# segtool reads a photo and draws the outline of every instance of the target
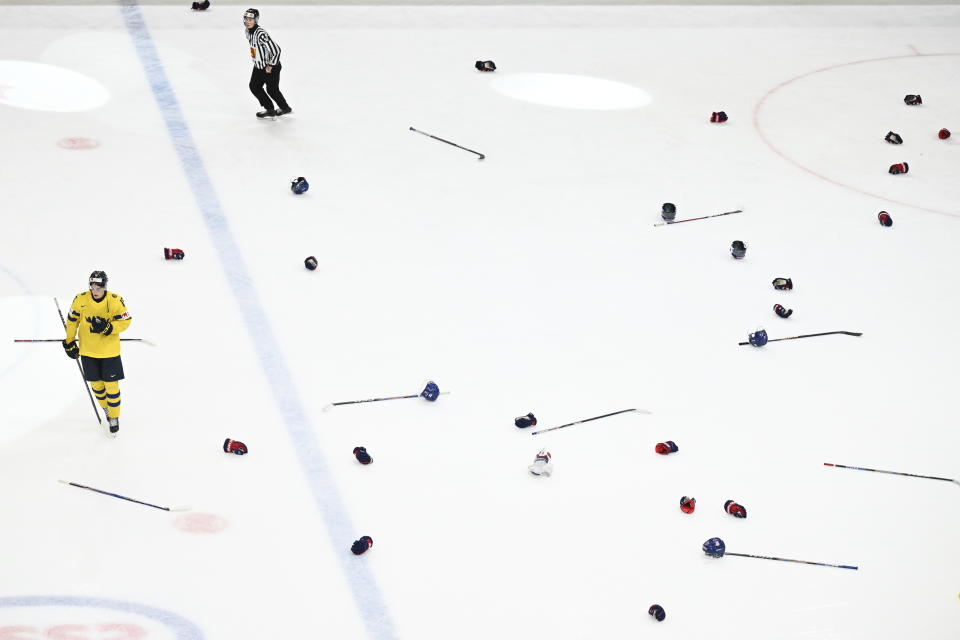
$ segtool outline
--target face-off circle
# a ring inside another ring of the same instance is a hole
[[[960,184],[953,176],[954,158],[949,144],[926,144],[912,147],[916,155],[905,159],[933,188],[918,189],[916,183],[904,178],[890,179],[887,166],[899,158],[877,162],[878,143],[886,131],[898,131],[901,126],[929,127],[934,133],[942,125],[940,112],[933,111],[960,100],[960,90],[952,80],[960,53],[903,55],[842,62],[788,78],[770,89],[754,107],[753,120],[754,128],[771,151],[810,175],[853,192],[880,200],[886,205],[903,205],[931,213],[960,218]],[[901,93],[891,92],[885,80],[903,77],[924,86],[937,86],[947,88],[926,111],[903,105]],[[811,140],[822,141],[844,140],[843,153],[827,152],[822,144],[812,144]],[[829,102],[821,100],[824,95],[832,96]],[[843,110],[834,109],[836,104],[844,104]]]

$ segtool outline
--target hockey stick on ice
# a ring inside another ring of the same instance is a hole
[[[858,566],[847,565],[843,565],[783,558],[730,552],[726,552],[726,546],[722,539],[718,538],[712,538],[703,543],[703,550],[706,555],[716,558],[721,558],[728,555],[787,562],[800,563],[820,566],[858,570]]]
[[[417,394],[398,396],[357,400],[336,402],[325,405],[322,410],[326,412],[336,406],[384,401],[400,399],[409,399],[421,397],[423,393],[422,391]],[[440,391],[438,395],[445,395],[449,394],[449,391]]]
[[[474,154],[479,155],[478,160],[483,160],[485,157],[485,155],[467,148],[444,139],[438,137],[428,133],[418,130],[411,126],[409,129],[413,131],[429,137],[456,147]]]
[[[620,414],[630,412],[635,412],[645,414],[651,414],[646,410],[633,408],[614,412],[582,420],[540,430],[531,432],[531,435],[534,435],[567,427]]]
[[[852,336],[863,336],[862,332],[838,331],[831,331],[833,332],[828,332],[809,334],[800,335],[788,337],[772,339],[769,339],[768,342],[772,342],[802,338],[840,334]],[[742,346],[750,344],[749,342],[739,342],[738,345]]]
[[[102,424],[102,420],[93,398],[90,386],[87,382],[82,367],[79,357],[76,360],[84,385],[86,389],[99,424]],[[66,326],[65,320],[56,297],[53,297],[64,328],[65,330]]]
[[[858,470],[905,476],[927,479],[931,479],[952,482],[960,485],[960,480],[949,478],[914,474],[902,472],[879,470],[870,468],[866,468],[829,463],[823,463],[824,466],[829,466],[839,468]]]
[[[663,226],[682,223],[683,222],[693,221],[716,217],[724,216],[742,212],[742,209],[735,210],[716,214],[692,218],[670,221],[666,221],[654,224],[654,226]]]
[[[174,507],[165,507],[127,497],[122,495],[101,490],[81,484],[59,479],[59,482],[105,495],[117,498],[158,509],[170,512],[186,511],[191,508],[184,506]]]
[[[858,566],[842,565],[825,563],[790,559],[775,557],[738,553],[726,552],[725,555],[764,559],[779,561],[808,564],[812,565],[847,569],[858,570]]]
[[[53,342],[62,343],[62,339],[14,339],[14,343],[34,343]],[[146,339],[136,338],[120,338],[120,342],[141,342],[149,346],[157,346],[156,343]]]

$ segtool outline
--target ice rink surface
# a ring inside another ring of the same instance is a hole
[[[274,123],[256,120],[240,4],[193,14],[185,7],[5,7],[0,29],[3,231],[0,242],[0,425],[0,639],[105,640],[356,638],[422,640],[656,638],[956,640],[960,635],[960,488],[953,483],[825,467],[828,462],[960,479],[956,418],[960,251],[960,8],[943,7],[263,7],[260,21],[283,49],[282,87],[295,113]],[[105,438],[74,369],[57,344],[14,344],[13,339],[62,337],[53,297],[66,309],[93,269],[105,269],[135,319],[124,337],[148,338],[159,346],[125,342],[120,438]],[[725,539],[728,551],[857,566],[857,571],[736,557],[709,559],[699,547],[713,535]],[[627,408],[649,409],[534,436],[513,426],[513,417],[533,411],[544,428]],[[416,393],[428,377],[450,392],[435,403],[414,399],[321,409],[329,402]],[[737,346],[760,325],[774,338],[838,330],[864,333]],[[599,79],[650,101],[632,108],[606,108]],[[740,215],[655,227],[667,200],[686,218],[742,209]],[[66,479],[187,512],[170,513],[59,484]],[[526,469],[541,446],[553,453],[555,475],[535,478]],[[485,154],[484,159],[409,131],[412,126]],[[220,449],[226,436],[246,442],[251,454],[231,457]],[[354,557],[348,548],[362,534],[375,539],[370,553]],[[748,508],[746,521],[722,512],[728,498]],[[737,238],[748,243],[746,259],[732,260],[728,247]],[[361,467],[350,452],[365,445],[375,462]],[[184,262],[163,261],[164,246],[184,249]],[[676,441],[678,454],[658,457],[655,443]],[[287,187],[299,175],[312,185],[302,197]],[[697,497],[694,515],[678,510],[682,495]],[[668,612],[659,625],[645,611],[655,602]],[[489,58],[499,70],[481,75],[472,63]],[[794,291],[774,291],[777,276],[793,278]],[[786,321],[772,314],[775,302],[795,310]],[[911,172],[891,177],[888,165],[907,161]],[[901,147],[882,141],[891,129],[905,138]],[[731,116],[722,126],[707,121],[719,109]],[[893,227],[877,224],[879,210],[891,212]],[[910,93],[923,95],[922,107],[903,105]]]

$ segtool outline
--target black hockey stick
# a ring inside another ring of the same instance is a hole
[[[479,155],[478,160],[483,160],[485,157],[485,155],[467,148],[444,139],[438,137],[428,133],[418,130],[411,126],[409,129],[413,131],[429,137],[456,147],[474,154]]]
[[[662,226],[676,224],[684,222],[699,220],[715,217],[725,216],[742,212],[742,209],[721,213],[686,219],[670,221],[666,221],[654,224],[654,226]]]
[[[96,404],[94,401],[90,387],[86,380],[79,357],[76,362],[86,389],[99,424],[103,424]],[[53,297],[58,310],[64,329],[66,329],[65,320],[56,297]]]
[[[892,471],[880,470],[870,468],[866,468],[829,463],[823,463],[824,466],[829,466],[839,468],[858,470],[890,474],[913,477],[926,479],[930,479],[953,482],[960,485],[960,480],[956,479],[923,475]]]
[[[531,432],[531,435],[534,435],[567,427],[620,414],[630,412],[634,412],[646,414],[651,414],[647,410],[632,408],[618,411],[570,423]]]
[[[62,339],[14,339],[14,343],[32,343],[55,342],[62,343]],[[150,346],[156,346],[156,343],[145,339],[133,338],[120,338],[120,342],[129,342],[133,341],[140,342]]]
[[[417,394],[367,399],[336,402],[328,404],[321,409],[325,412],[336,406],[384,401],[400,399],[408,399],[417,398],[423,396],[424,391]],[[440,391],[438,395],[445,395],[449,393],[449,391]]]
[[[831,331],[833,332],[828,332],[809,334],[800,335],[788,337],[772,339],[769,339],[768,342],[772,342],[786,340],[790,340],[809,337],[840,334],[854,336],[858,337],[864,335],[860,332],[840,331]],[[739,342],[738,345],[742,346],[750,344],[749,342]]]
[[[122,495],[101,490],[81,484],[63,480],[59,480],[59,482],[105,495],[121,499],[162,510],[170,512],[181,511],[186,511],[191,508],[183,506],[179,507],[165,507],[127,497]]]
[[[724,556],[727,555],[763,559],[788,562],[809,564],[811,565],[858,570],[858,566],[842,565],[818,562],[798,560],[775,557],[739,553],[725,552]]]

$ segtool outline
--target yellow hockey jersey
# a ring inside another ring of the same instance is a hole
[[[94,300],[90,291],[84,291],[74,298],[66,320],[66,342],[73,342],[77,337],[79,327],[79,347],[81,355],[97,358],[108,358],[120,355],[120,339],[119,334],[127,329],[132,319],[127,310],[123,298],[118,294],[106,291],[104,296],[99,302]],[[91,332],[90,319],[96,316],[106,318],[112,325],[113,331],[107,336]]]

